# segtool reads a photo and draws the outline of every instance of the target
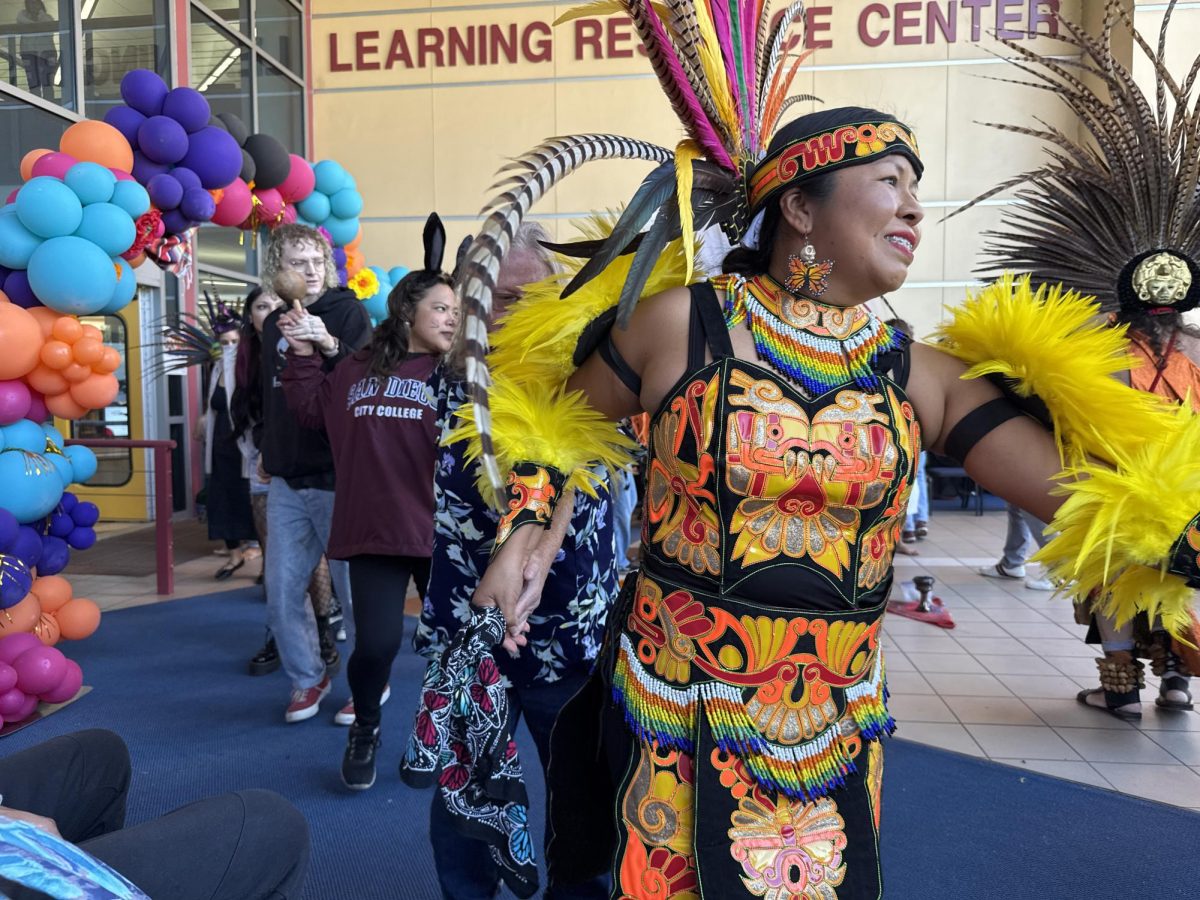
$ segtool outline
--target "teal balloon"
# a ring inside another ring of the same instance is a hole
[[[95,244],[109,256],[118,256],[131,248],[136,237],[136,228],[133,218],[119,206],[107,202],[92,204],[84,208],[81,222],[74,234]]]
[[[97,460],[95,454],[89,447],[74,445],[65,448],[64,452],[71,461],[73,468],[75,483],[85,483],[93,477],[97,470]]]
[[[65,442],[63,434],[53,425],[49,423],[43,423],[41,426],[43,432],[48,440],[52,442],[57,448],[62,449]]]
[[[142,185],[134,181],[118,181],[113,191],[111,202],[121,208],[136,220],[150,210],[150,199],[147,191]]]
[[[396,266],[389,270],[388,274],[388,278],[391,284],[394,286],[399,283],[400,280],[409,273],[409,268],[401,266]]]
[[[115,315],[127,306],[135,298],[137,291],[136,275],[131,265],[124,259],[117,257],[111,261],[121,269],[121,276],[117,281],[116,287],[113,295],[109,302],[98,313],[106,315]]]
[[[357,191],[345,188],[330,197],[330,206],[332,214],[338,218],[347,219],[356,218],[363,210],[363,199]]]
[[[346,171],[340,164],[333,160],[323,160],[316,163],[313,167],[315,178],[315,190],[330,197],[347,186],[348,175]]]
[[[60,478],[62,489],[66,490],[75,480],[73,465],[69,457],[63,454],[48,453],[44,456],[54,467]]]
[[[357,218],[345,219],[330,215],[321,225],[329,232],[335,246],[344,247],[356,238],[359,227],[359,222]]]
[[[47,436],[39,424],[27,419],[23,419],[2,428],[5,438],[5,445],[8,450],[20,449],[41,454],[45,448]]]
[[[80,162],[70,168],[64,178],[64,182],[77,196],[84,206],[95,203],[105,203],[111,201],[117,180],[111,170],[94,162]]]
[[[96,313],[111,301],[117,285],[116,273],[111,257],[93,242],[74,236],[66,236],[49,239],[35,251],[29,261],[28,276],[31,288],[42,303],[62,314],[87,315]]]
[[[319,191],[315,191],[297,204],[296,208],[299,215],[310,222],[319,224],[324,222],[331,215],[331,206],[329,197]]]
[[[357,190],[357,185],[356,180],[349,171],[345,171],[345,182],[342,190],[350,189],[348,190]]]
[[[386,318],[388,314],[387,307],[387,293],[382,291],[363,301],[364,306],[372,320],[376,324]]]
[[[17,213],[15,204],[9,204],[0,209],[0,265],[10,269],[26,269],[33,253],[42,244],[42,238],[29,231],[22,223]]]
[[[19,219],[29,231],[43,238],[53,238],[72,234],[78,227],[82,218],[83,206],[73,190],[60,180],[46,176],[32,178],[18,192],[15,203]]]
[[[19,523],[35,522],[48,516],[59,502],[64,491],[60,474],[53,464],[42,454],[10,449],[0,453],[0,484],[4,484],[4,490],[0,492],[0,507],[12,513]]]

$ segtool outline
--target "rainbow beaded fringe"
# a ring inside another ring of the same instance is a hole
[[[779,373],[802,387],[809,396],[818,396],[836,388],[854,384],[865,390],[879,390],[880,382],[874,367],[879,356],[902,346],[906,338],[861,307],[846,308],[827,305],[811,298],[792,294],[768,276],[721,275],[712,279],[713,288],[725,291],[725,316],[730,327],[748,320],[759,357]]]
[[[846,689],[846,711],[844,717],[812,740],[796,746],[782,746],[765,738],[747,712],[740,687],[717,681],[695,683],[677,689],[644,672],[628,636],[622,635],[613,678],[613,698],[623,708],[626,724],[639,739],[655,742],[658,746],[695,754],[698,725],[697,709],[702,706],[717,748],[739,757],[760,785],[808,803],[845,784],[846,776],[857,771],[851,752],[852,741],[876,740],[895,731],[895,724],[887,710],[882,655],[877,656],[870,676]]]

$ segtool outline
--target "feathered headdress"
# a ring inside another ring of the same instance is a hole
[[[637,139],[608,134],[585,134],[550,139],[504,167],[503,192],[484,208],[487,218],[458,269],[457,284],[463,305],[466,379],[482,444],[482,459],[489,481],[498,488],[501,479],[494,458],[486,396],[490,381],[485,361],[492,295],[501,263],[524,216],[547,191],[581,166],[597,160],[624,158],[658,164],[638,189],[607,238],[558,249],[589,260],[563,292],[566,297],[624,253],[634,256],[621,290],[617,323],[626,324],[658,257],[671,241],[682,238],[688,282],[694,267],[697,231],[719,224],[734,242],[745,233],[752,215],[751,174],[764,157],[780,117],[794,103],[811,97],[788,95],[798,68],[808,52],[786,60],[784,46],[794,24],[804,25],[803,2],[794,2],[772,23],[769,0],[598,0],[561,16],[559,23],[587,15],[622,13],[630,17],[657,78],[688,137],[673,150]],[[831,143],[817,152],[828,157]],[[834,153],[840,157],[844,144],[838,144]]]
[[[1101,310],[1127,320],[1157,312],[1182,312],[1200,305],[1200,111],[1193,103],[1193,90],[1200,67],[1198,56],[1181,84],[1166,69],[1165,40],[1175,4],[1172,0],[1164,15],[1155,48],[1134,28],[1130,14],[1118,0],[1106,0],[1103,34],[1096,38],[1060,16],[1058,40],[1068,45],[1079,60],[1038,54],[1011,40],[1000,40],[1015,55],[1010,61],[1034,80],[997,79],[1049,91],[1066,103],[1086,132],[1082,140],[1043,123],[1041,129],[986,122],[989,126],[1046,141],[1049,158],[1039,167],[1010,179],[958,209],[955,214],[1012,187],[1019,204],[1006,208],[1001,231],[985,232],[987,261],[978,271],[989,278],[1007,271],[1030,272],[1038,283],[1061,283],[1098,299]],[[1153,102],[1141,91],[1131,71],[1114,57],[1111,39],[1114,26],[1129,30],[1135,46],[1149,59],[1156,80]]]
[[[161,350],[162,355],[155,359],[150,367],[151,378],[157,378],[166,373],[197,365],[214,363],[222,359],[219,335],[238,329],[243,323],[243,318],[237,311],[229,307],[217,296],[215,300],[206,289],[204,293],[204,314],[201,318],[188,313],[181,313],[167,319],[161,334],[162,339],[153,346]]]

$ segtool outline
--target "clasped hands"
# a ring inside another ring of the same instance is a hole
[[[533,525],[526,525],[513,532],[490,562],[472,598],[472,603],[479,607],[498,607],[505,618],[506,633],[501,645],[514,658],[528,642],[526,635],[530,628],[528,620],[540,603],[542,590],[554,560],[557,548],[553,542],[542,541],[547,532]]]
[[[294,301],[293,308],[282,314],[278,322],[281,332],[292,350],[299,356],[312,356],[315,347],[326,354],[332,353],[337,347],[336,339],[328,332],[321,317],[309,314],[299,301]]]

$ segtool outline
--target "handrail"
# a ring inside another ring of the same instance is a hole
[[[148,449],[154,452],[154,478],[157,593],[161,595],[172,594],[174,586],[173,516],[172,468],[171,453],[177,446],[174,440],[138,440],[107,438],[91,439],[67,439],[66,445],[78,445],[96,449],[100,448],[123,449]]]

